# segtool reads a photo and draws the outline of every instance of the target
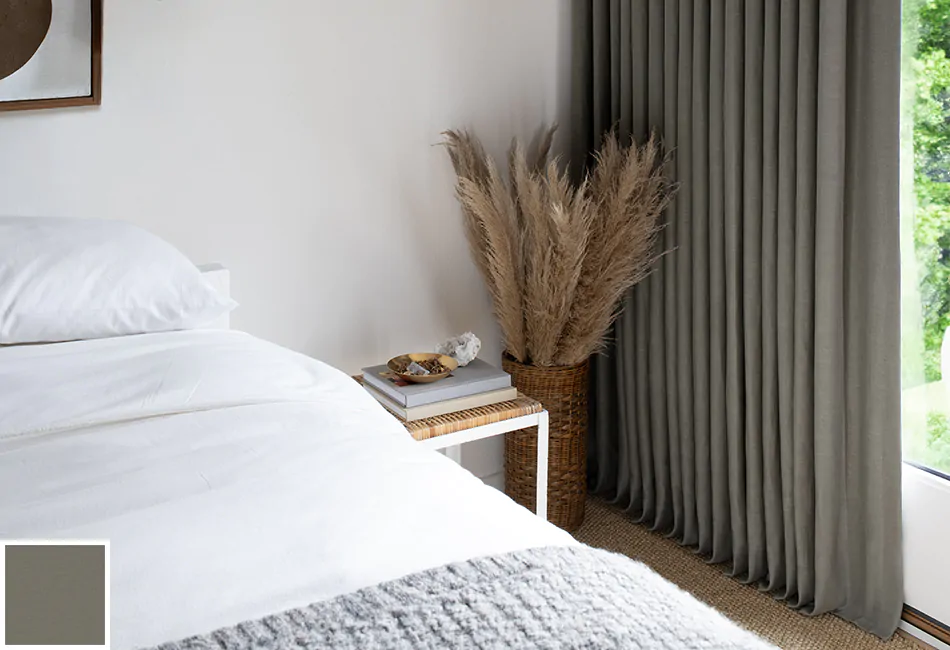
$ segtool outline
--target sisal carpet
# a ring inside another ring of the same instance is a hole
[[[593,546],[624,554],[645,563],[661,575],[715,608],[740,625],[781,648],[792,650],[919,650],[930,647],[899,633],[886,642],[831,614],[810,617],[802,615],[770,596],[725,575],[719,567],[708,564],[690,550],[633,522],[625,513],[599,499],[593,498],[588,501],[585,522],[575,535],[578,540]]]

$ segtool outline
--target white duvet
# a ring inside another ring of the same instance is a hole
[[[187,331],[48,345],[0,348],[0,539],[108,539],[111,543],[111,636],[113,648],[128,648],[172,640],[306,604],[448,562],[536,546],[575,543],[567,534],[534,516],[436,452],[425,450],[350,378],[329,366],[236,331]]]

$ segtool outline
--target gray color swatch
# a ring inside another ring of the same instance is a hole
[[[105,645],[105,547],[101,545],[8,545],[5,549],[6,578],[5,583],[5,644],[10,645]]]

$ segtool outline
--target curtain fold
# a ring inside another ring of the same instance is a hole
[[[592,489],[622,504],[635,519],[694,548],[712,561],[728,563],[734,576],[767,590],[807,613],[835,611],[880,636],[890,636],[898,623],[902,602],[900,532],[899,226],[898,215],[900,3],[892,0],[574,0],[572,163],[578,175],[608,129],[643,140],[654,130],[672,153],[670,172],[681,188],[669,211],[663,245],[669,250],[656,272],[629,293],[609,351],[593,361],[589,471]]]

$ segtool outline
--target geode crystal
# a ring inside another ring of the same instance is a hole
[[[471,332],[465,332],[465,333],[448,339],[437,347],[437,352],[451,357],[458,361],[459,366],[465,366],[476,358],[481,346],[481,341]]]

